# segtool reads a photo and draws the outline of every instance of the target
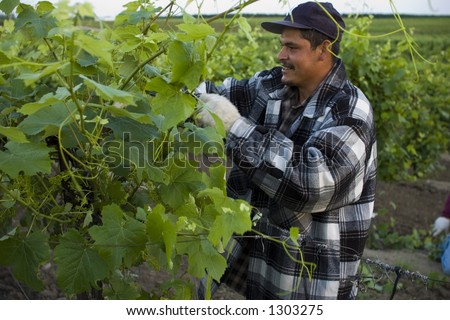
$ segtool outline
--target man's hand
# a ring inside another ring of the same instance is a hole
[[[222,121],[224,125],[224,127],[227,133],[231,127],[236,120],[240,117],[240,115],[236,107],[226,98],[217,94],[201,94],[199,98],[204,104],[204,108],[200,112],[196,118],[197,125],[201,127],[215,126],[215,122],[210,113],[211,112],[217,115]]]
[[[433,236],[437,236],[438,235],[442,232],[444,231],[448,231],[450,226],[450,219],[443,217],[438,217],[435,221],[434,226],[432,230],[433,234]]]

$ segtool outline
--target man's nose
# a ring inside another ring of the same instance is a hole
[[[286,47],[282,47],[278,54],[278,60],[283,61],[281,60],[286,60],[288,57]]]

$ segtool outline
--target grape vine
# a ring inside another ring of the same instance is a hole
[[[1,28],[0,67],[1,76],[0,177],[1,215],[0,264],[11,267],[15,277],[35,290],[42,290],[43,284],[39,276],[40,265],[52,261],[56,266],[56,279],[59,289],[68,297],[92,297],[94,290],[106,298],[134,299],[148,295],[132,276],[132,267],[146,265],[172,273],[171,283],[178,283],[163,292],[151,293],[163,298],[193,298],[193,278],[220,279],[226,267],[223,250],[233,234],[242,234],[251,229],[250,206],[245,202],[228,198],[225,191],[226,160],[223,151],[223,134],[212,128],[198,128],[190,119],[198,107],[196,98],[191,93],[204,78],[208,56],[212,54],[220,35],[202,19],[183,13],[184,22],[169,32],[161,29],[159,17],[173,15],[182,11],[173,0],[165,9],[145,0],[130,2],[111,25],[98,21],[88,4],[71,7],[64,3],[57,7],[43,0],[34,7],[15,1],[2,0],[0,9],[9,14],[16,10],[17,17],[5,20]],[[187,258],[187,270],[182,272],[183,258]]]

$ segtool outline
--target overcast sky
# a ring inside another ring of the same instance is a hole
[[[392,0],[396,7],[401,14],[430,15],[450,15],[450,0]],[[390,5],[390,0],[327,0],[333,4],[336,9],[342,13],[379,13],[388,14],[392,13]],[[102,18],[109,17],[115,17],[119,12],[123,10],[123,5],[133,0],[70,0],[70,4],[85,2],[90,2],[93,6],[97,15]],[[279,4],[280,0],[261,0],[249,6],[244,12],[249,13],[284,14],[291,8],[304,1],[300,0],[287,0],[288,4],[284,7]],[[203,0],[202,13],[207,14],[211,14],[221,12],[229,8],[234,4],[239,3],[239,0]],[[196,2],[201,4],[202,0],[193,1],[187,8],[188,12],[193,13],[197,12]],[[35,4],[39,0],[22,0],[21,3]],[[162,6],[170,2],[168,0],[155,1]],[[176,2],[182,6],[188,1],[184,0],[180,0]],[[58,0],[49,0],[54,3]]]

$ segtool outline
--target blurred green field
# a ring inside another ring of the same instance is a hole
[[[414,28],[417,34],[423,35],[427,35],[436,33],[449,36],[450,34],[450,16],[402,16],[402,21],[407,29]],[[374,17],[374,20],[370,30],[373,34],[383,34],[399,28],[398,23],[394,17],[389,15],[379,15]],[[248,17],[249,23],[253,26],[259,26],[261,22],[275,20],[283,19],[283,16],[256,16],[254,17]],[[345,17],[344,19],[347,25],[351,24],[354,18],[350,17]]]
[[[410,33],[417,44],[419,51],[429,55],[434,55],[449,49],[450,39],[450,17],[413,17],[407,16],[402,18],[402,22],[406,30]],[[380,16],[374,18],[374,19],[368,31],[373,35],[381,35],[389,33],[400,28],[399,22],[392,17],[378,17]],[[375,42],[385,41],[388,39],[394,42],[397,42],[404,39],[404,34],[401,32],[388,36],[390,37],[373,40]],[[349,19],[348,24],[352,23],[351,19]]]
[[[437,54],[441,51],[447,50],[450,46],[450,16],[405,16],[401,18],[406,30],[412,34],[414,39],[423,52],[431,54]],[[401,28],[399,22],[392,16],[375,16],[371,25],[368,31],[371,35],[376,36],[388,34]],[[261,22],[281,19],[284,17],[278,16],[271,16],[263,17],[259,16],[257,17],[249,17],[248,20],[253,27],[260,28]],[[404,39],[404,35],[400,32],[382,38],[373,40],[375,43],[388,40],[395,42]],[[355,19],[347,17],[343,20],[345,20],[347,27],[351,27]]]
[[[422,52],[433,55],[438,54],[442,51],[446,51],[449,47],[450,41],[450,16],[401,16],[402,22],[406,30],[411,33],[418,46]],[[400,29],[399,22],[393,16],[387,15],[380,15],[374,17],[373,21],[368,31],[371,35],[375,36],[384,35]],[[260,16],[247,16],[248,23],[256,30],[261,30],[260,26],[261,22],[279,20],[283,19],[283,16]],[[375,38],[371,41],[375,43],[385,42],[389,40],[395,43],[404,39],[404,34],[400,32],[381,38]],[[219,32],[224,29],[224,19],[218,19],[210,24]],[[172,28],[177,24],[182,22],[182,18],[174,18],[167,22],[165,27]],[[351,27],[354,21],[353,17],[345,17],[346,26]]]

